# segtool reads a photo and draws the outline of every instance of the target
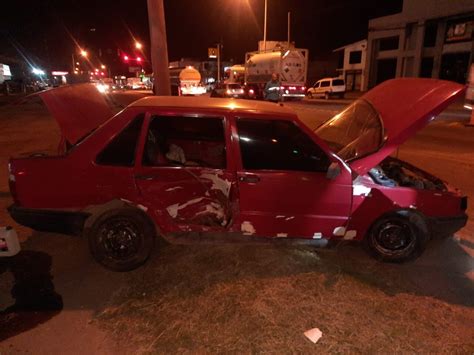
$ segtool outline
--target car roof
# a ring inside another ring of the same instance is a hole
[[[323,78],[317,81],[319,82],[320,81],[333,80],[340,79],[338,80],[343,80],[343,78],[335,77],[332,78],[330,77],[326,78]]]
[[[294,111],[282,104],[277,104],[263,101],[226,98],[191,97],[175,96],[149,96],[138,100],[129,105],[129,107],[157,107],[178,108],[201,109],[215,109],[227,111],[241,111],[267,113],[274,113],[284,115],[296,115]]]

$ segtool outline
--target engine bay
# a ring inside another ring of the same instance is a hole
[[[393,158],[387,158],[378,165],[370,170],[369,173],[370,177],[377,183],[381,185],[391,187],[400,186],[426,190],[447,191],[446,185],[439,179],[403,161]]]

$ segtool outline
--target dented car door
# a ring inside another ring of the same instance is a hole
[[[282,118],[253,116],[249,116],[235,118],[236,140],[240,147],[240,157],[241,165],[237,172],[238,177],[241,230],[245,233],[273,237],[300,237],[317,239],[326,238],[345,233],[352,201],[352,181],[350,169],[336,157],[320,147],[308,131],[301,125],[297,125],[295,121]],[[327,172],[330,166],[338,173],[333,176],[328,176]]]
[[[140,163],[136,169],[135,180],[143,199],[152,209],[165,232],[188,231],[219,231],[228,227],[232,218],[233,209],[231,198],[234,175],[228,171],[225,127],[226,123],[224,116],[192,114],[187,113],[163,114],[147,114],[142,147],[140,153]]]

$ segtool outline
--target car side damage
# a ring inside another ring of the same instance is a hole
[[[166,188],[164,196],[166,203],[175,202],[166,206],[166,210],[171,218],[180,224],[191,224],[212,227],[226,227],[232,218],[229,197],[231,186],[231,182],[222,177],[222,175],[206,172],[196,175],[190,171],[191,181],[181,183],[171,187]]]

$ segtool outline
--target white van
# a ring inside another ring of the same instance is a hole
[[[313,87],[309,88],[307,91],[307,96],[310,98],[321,97],[325,97],[323,98],[328,99],[331,97],[336,96],[343,99],[346,89],[344,80],[340,78],[325,78],[316,82]]]

